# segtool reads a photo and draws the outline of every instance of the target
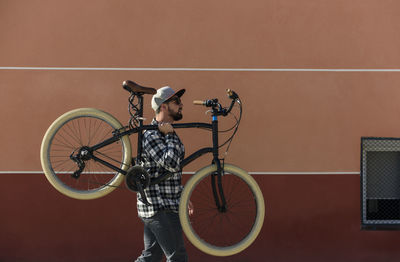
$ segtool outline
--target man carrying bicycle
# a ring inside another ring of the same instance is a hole
[[[153,125],[158,125],[158,130],[149,130],[144,132],[143,137],[143,152],[142,156],[143,166],[148,172],[151,178],[155,178],[166,173],[173,173],[170,177],[158,184],[152,185],[145,189],[146,198],[150,204],[145,204],[141,199],[140,194],[138,194],[137,204],[138,214],[144,224],[144,249],[141,255],[137,258],[136,262],[153,261],[161,261],[164,253],[168,261],[187,261],[187,256],[184,244],[183,236],[178,214],[180,196],[183,189],[181,182],[181,163],[184,158],[185,149],[181,141],[171,125],[174,121],[178,121],[182,119],[182,113],[183,105],[180,98],[184,93],[185,89],[180,90],[176,92],[171,88],[167,86],[158,89],[156,94],[152,98],[152,107],[156,115],[152,122]]]

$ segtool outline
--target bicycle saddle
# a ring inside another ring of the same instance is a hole
[[[156,94],[157,92],[157,90],[153,88],[141,86],[138,84],[130,80],[127,80],[122,83],[124,89],[130,92],[146,94]]]

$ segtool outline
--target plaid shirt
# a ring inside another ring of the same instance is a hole
[[[185,150],[183,145],[176,133],[164,135],[158,130],[148,130],[143,133],[143,143],[142,164],[149,174],[152,179],[166,173],[173,173],[172,176],[158,184],[152,185],[144,190],[148,201],[152,205],[146,206],[140,199],[140,194],[137,194],[137,204],[138,216],[146,218],[156,215],[157,211],[166,209],[171,211],[178,212],[181,193],[183,189],[181,182],[182,170],[180,165],[184,157]],[[158,125],[157,121],[153,120],[151,124],[154,125]]]

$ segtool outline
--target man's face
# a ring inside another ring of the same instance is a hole
[[[182,119],[183,117],[182,113],[183,105],[179,97],[177,96],[173,96],[169,101],[167,105],[168,105],[168,112],[170,116],[175,120],[173,121],[178,121]]]

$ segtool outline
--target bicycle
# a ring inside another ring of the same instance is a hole
[[[41,162],[46,178],[61,193],[72,198],[86,200],[100,198],[110,193],[124,181],[127,188],[139,194],[142,201],[149,205],[144,191],[147,187],[168,178],[172,174],[166,174],[156,178],[151,178],[140,164],[141,158],[143,131],[157,129],[158,125],[143,125],[143,95],[156,93],[155,89],[138,85],[131,80],[123,81],[123,88],[130,93],[128,110],[130,115],[128,125],[124,126],[113,116],[101,110],[90,108],[81,108],[67,112],[53,122],[44,136],[41,147]],[[183,160],[182,168],[204,154],[212,153],[213,157],[212,164],[197,171],[186,184],[182,193],[179,208],[179,216],[184,233],[192,244],[204,252],[216,256],[228,256],[241,252],[254,241],[262,228],[265,212],[263,195],[257,183],[246,171],[219,158],[219,149],[225,145],[230,144],[239,126],[242,114],[242,104],[238,95],[233,90],[227,90],[231,103],[229,107],[224,107],[215,99],[193,102],[197,105],[201,105],[211,108],[212,123],[191,123],[173,124],[173,129],[186,128],[199,128],[212,131],[213,146],[200,149]],[[235,104],[239,105],[240,115],[233,127],[225,131],[233,131],[231,137],[220,146],[218,140],[218,117],[230,114]],[[137,157],[132,158],[131,143],[129,137],[133,134],[137,134]],[[189,202],[193,203],[194,215],[188,215]]]

